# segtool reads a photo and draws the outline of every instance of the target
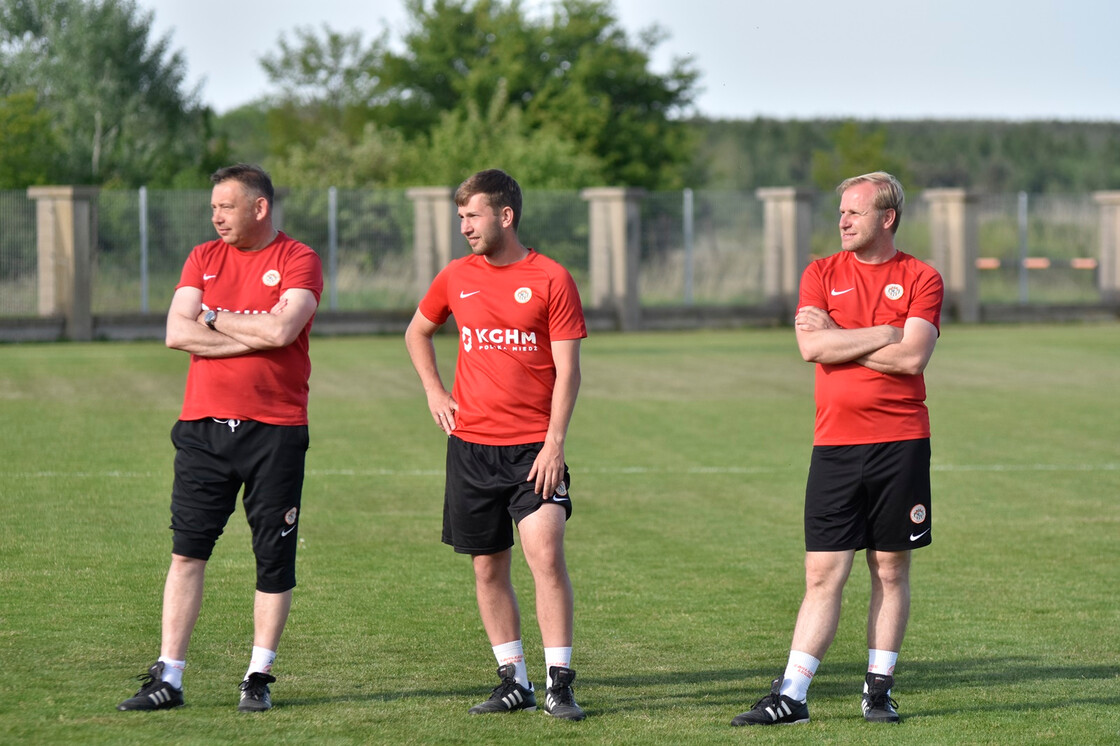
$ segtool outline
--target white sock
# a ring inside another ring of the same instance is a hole
[[[158,661],[165,664],[161,679],[176,689],[182,690],[182,683],[183,675],[186,664],[186,660],[174,660],[160,655]]]
[[[244,678],[248,679],[249,675],[253,673],[259,673],[270,674],[274,662],[277,654],[276,651],[269,650],[265,648],[254,646],[252,649],[251,660]]]
[[[546,666],[546,688],[550,688],[554,685],[550,674],[552,666],[558,666],[566,668],[570,668],[572,647],[545,647],[544,651]]]
[[[499,666],[515,665],[515,679],[518,684],[527,689],[530,687],[524,655],[521,639],[491,647]]]
[[[888,675],[893,676],[899,653],[894,651],[870,649],[869,654],[868,672],[880,675]],[[867,688],[865,681],[864,689],[865,693]]]
[[[781,694],[797,701],[806,702],[808,688],[821,661],[806,653],[791,649],[780,692]]]

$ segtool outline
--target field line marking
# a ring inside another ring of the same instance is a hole
[[[794,470],[805,471],[808,465],[792,464],[787,466],[759,467],[717,466],[702,466],[679,468],[632,466],[598,467],[570,470],[575,474],[601,474],[606,475],[651,474],[742,475],[773,473]],[[930,471],[939,472],[1120,472],[1120,463],[1092,464],[933,464]],[[60,471],[0,472],[10,478],[41,479],[64,478],[88,478],[123,479],[146,478],[170,475],[170,468],[167,473],[121,471],[117,470],[97,471]],[[409,469],[378,468],[374,469],[308,469],[305,476],[402,477],[423,477],[444,476],[444,469]]]

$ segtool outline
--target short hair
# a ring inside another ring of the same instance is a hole
[[[503,171],[496,169],[488,169],[476,173],[461,183],[453,194],[456,206],[464,206],[475,194],[483,194],[487,196],[489,204],[496,212],[508,206],[513,210],[513,230],[518,229],[522,208],[522,191],[517,181]]]
[[[271,209],[273,203],[274,195],[274,188],[269,174],[261,167],[250,164],[242,163],[222,168],[214,172],[210,178],[211,183],[217,185],[230,179],[239,182],[253,198],[264,197]]]
[[[837,193],[842,195],[844,191],[853,186],[864,183],[871,183],[878,187],[873,199],[873,207],[879,210],[894,209],[896,216],[891,228],[892,233],[896,233],[901,220],[905,198],[903,189],[897,178],[883,170],[845,179],[837,188]]]

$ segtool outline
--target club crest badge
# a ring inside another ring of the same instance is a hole
[[[280,273],[276,270],[268,270],[262,277],[262,283],[269,287],[274,287],[280,283],[281,277]]]

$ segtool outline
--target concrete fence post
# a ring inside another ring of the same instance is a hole
[[[638,329],[640,325],[639,268],[641,240],[641,201],[645,194],[643,188],[599,187],[582,190],[581,196],[589,205],[589,248],[590,306],[599,309],[609,309],[615,312],[619,329],[625,331]]]
[[[941,274],[945,284],[946,306],[955,310],[956,320],[969,323],[980,321],[979,279],[976,261],[978,254],[978,226],[976,205],[980,196],[964,188],[938,188],[924,190],[923,199],[929,203],[931,243],[931,263]]]
[[[87,341],[92,340],[92,280],[98,230],[98,188],[85,186],[44,186],[28,188],[28,198],[36,202],[39,317],[63,317],[65,334],[70,340]]]
[[[1101,191],[1093,193],[1093,200],[1099,207],[1099,251],[1098,284],[1102,303],[1113,306],[1120,305],[1120,191]]]
[[[418,298],[423,296],[439,271],[452,260],[456,209],[453,203],[454,189],[447,187],[418,187],[409,189],[405,192],[414,205],[414,255]]]
[[[809,262],[813,204],[815,191],[791,187],[769,187],[756,190],[756,197],[763,202],[764,227],[763,244],[764,262],[762,270],[766,307],[792,314],[796,309],[801,274]]]

